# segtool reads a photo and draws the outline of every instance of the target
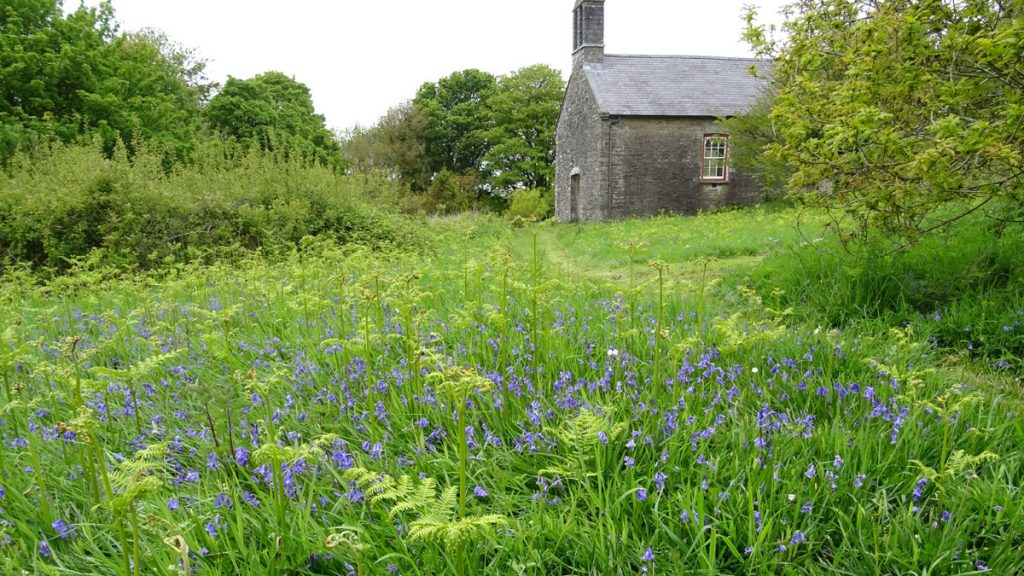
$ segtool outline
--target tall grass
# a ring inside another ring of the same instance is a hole
[[[999,372],[966,379],[934,353],[934,344],[913,328],[863,325],[830,329],[767,304],[766,292],[720,282],[704,308],[682,286],[643,283],[631,292],[586,268],[555,268],[549,258],[566,250],[557,240],[572,229],[512,231],[496,220],[461,217],[435,222],[438,255],[381,254],[320,240],[275,263],[251,256],[237,265],[176,265],[162,275],[40,287],[12,279],[0,285],[0,359],[8,387],[3,419],[0,569],[11,574],[431,574],[925,574],[1014,573],[1024,561],[1021,398],[1001,392]],[[660,258],[668,249],[606,246],[598,248],[623,265]],[[666,260],[646,268],[649,277],[676,278],[691,264]]]
[[[930,336],[937,347],[967,359],[975,359],[1019,375],[1024,373],[1024,261],[1019,254],[1024,242],[1024,227],[981,215],[926,237],[909,250],[892,253],[888,245],[844,246],[826,233],[776,252],[750,275],[771,306],[782,308],[790,307],[806,321],[839,327],[854,327],[864,322],[893,326],[910,325]]]

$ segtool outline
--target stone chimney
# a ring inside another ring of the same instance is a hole
[[[574,23],[573,50],[573,68],[574,72],[582,68],[584,64],[604,62],[604,6],[605,0],[576,0],[573,12]]]

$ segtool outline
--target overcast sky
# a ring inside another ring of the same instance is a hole
[[[498,75],[540,62],[561,70],[567,79],[571,58],[573,0],[237,0],[111,0],[123,32],[156,27],[182,45],[196,49],[208,62],[208,77],[222,84],[229,76],[247,78],[269,70],[281,71],[310,87],[317,111],[325,116],[329,127],[335,129],[373,125],[389,108],[413,97],[422,83],[437,80],[457,70],[476,68]],[[763,20],[778,21],[777,12],[787,0],[606,0],[606,51],[617,54],[668,54],[750,56],[747,46],[740,39],[744,4],[759,4]],[[64,0],[67,10],[78,6],[78,0]],[[85,0],[85,4],[95,6],[100,0]]]

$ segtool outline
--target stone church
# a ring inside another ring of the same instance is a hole
[[[750,59],[694,56],[611,55],[604,52],[604,0],[577,0],[574,9],[573,69],[566,90],[556,131],[556,176],[555,213],[561,221],[611,220],[656,215],[662,212],[690,214],[727,205],[756,203],[762,195],[754,180],[729,165],[729,138],[716,119],[745,111],[760,97],[766,82],[752,73],[752,67],[767,68],[767,62]]]

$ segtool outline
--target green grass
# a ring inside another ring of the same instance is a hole
[[[805,279],[843,296],[830,267],[809,278],[799,262],[828,239],[811,243],[792,227],[796,209],[776,206],[753,210],[602,225],[543,226],[514,230],[495,218],[461,216],[432,221],[433,254],[383,253],[308,240],[291,256],[272,262],[252,256],[236,265],[177,265],[143,276],[125,277],[94,269],[41,287],[26,277],[7,277],[0,286],[0,376],[4,382],[0,570],[10,574],[410,574],[919,574],[1013,574],[1024,562],[1022,399],[1014,368],[1000,368],[943,339],[937,321],[893,306],[829,321],[815,308],[844,302],[838,296],[819,305]],[[975,326],[980,305],[958,312]],[[1010,347],[1021,332],[1001,334]]]

